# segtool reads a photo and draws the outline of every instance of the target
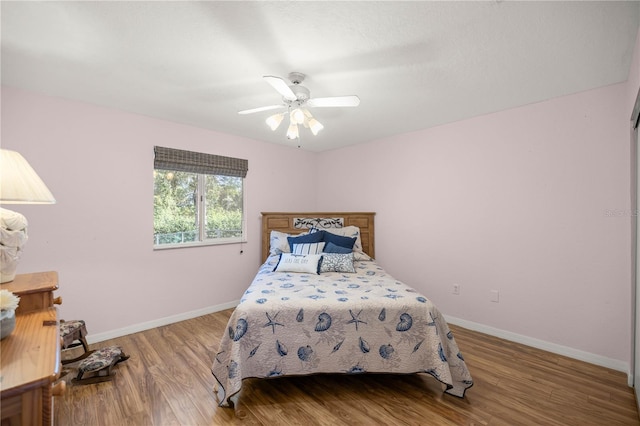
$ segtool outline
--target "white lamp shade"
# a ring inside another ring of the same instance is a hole
[[[52,194],[44,183],[22,155],[17,152],[0,148],[0,201],[4,204],[51,204],[56,202]]]

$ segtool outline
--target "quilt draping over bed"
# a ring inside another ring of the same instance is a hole
[[[243,379],[324,373],[358,374],[363,373],[428,373],[447,386],[446,392],[459,397],[474,383],[448,325],[436,307],[425,297],[410,287],[392,277],[373,261],[355,262],[357,273],[335,273],[310,274],[271,272],[279,257],[269,257],[261,268],[230,318],[212,367],[212,372],[218,383],[219,405],[228,407],[231,397],[240,391]]]

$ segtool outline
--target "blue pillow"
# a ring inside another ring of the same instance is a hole
[[[316,243],[323,242],[323,238],[325,233],[324,231],[320,231],[314,233],[302,235],[294,237],[286,237],[290,247],[290,251],[293,252],[293,244]]]
[[[330,242],[325,245],[323,252],[328,253],[332,253],[345,254],[352,253],[352,249],[345,247],[339,246],[331,242]]]
[[[328,244],[328,243],[332,243],[336,245],[341,247],[345,247],[352,250],[357,238],[355,237],[349,237],[337,235],[330,232],[324,232],[324,237],[323,241]],[[315,235],[314,233],[310,235]]]

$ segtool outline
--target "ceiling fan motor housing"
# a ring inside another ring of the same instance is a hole
[[[304,80],[306,76],[302,73],[298,72],[290,72],[288,78],[294,84],[289,86],[289,87],[296,96],[296,101],[292,101],[300,104],[306,101],[310,98],[310,91],[305,87],[300,85]]]
[[[305,87],[298,84],[296,84],[289,86],[291,90],[292,90],[296,97],[298,102],[302,102],[307,101],[310,97],[310,90]]]

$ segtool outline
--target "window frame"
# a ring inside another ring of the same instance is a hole
[[[194,196],[197,202],[196,215],[196,220],[198,227],[197,241],[163,244],[157,244],[155,237],[153,243],[153,250],[158,250],[230,244],[242,244],[247,242],[246,231],[246,207],[247,197],[245,187],[246,174],[248,170],[248,160],[237,159],[230,157],[225,157],[209,154],[199,153],[160,147],[155,147],[154,172],[168,172],[183,171],[195,174],[197,178],[197,184]],[[213,238],[207,238],[206,221],[207,223],[206,210],[207,176],[229,176],[241,179],[242,203],[241,236],[237,237]],[[179,162],[187,155],[192,163],[187,166]],[[167,158],[172,156],[179,161],[174,164],[167,164]],[[230,161],[234,167],[225,172],[223,163],[229,164]],[[210,169],[211,163],[217,163],[214,169]],[[193,164],[194,157],[196,163],[201,160],[201,164]],[[155,182],[154,184],[154,197],[155,195]],[[154,225],[154,236],[155,236],[155,223]]]

